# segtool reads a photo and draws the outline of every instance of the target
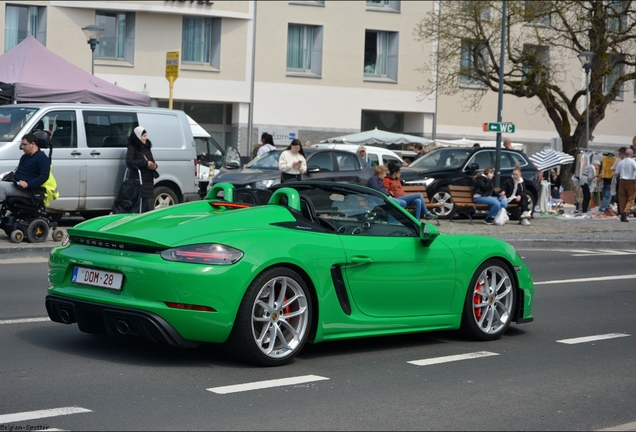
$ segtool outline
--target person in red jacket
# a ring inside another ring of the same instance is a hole
[[[401,168],[397,165],[393,163],[389,163],[389,175],[386,176],[383,181],[390,196],[406,202],[406,205],[411,205],[415,206],[415,217],[419,220],[423,213],[426,220],[437,219],[437,216],[428,210],[425,204],[424,198],[421,193],[406,194],[404,190],[400,179],[401,173]]]

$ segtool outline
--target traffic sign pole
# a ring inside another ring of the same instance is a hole
[[[173,109],[173,95],[174,83],[178,77],[179,69],[179,51],[174,51],[172,52],[166,52],[166,77],[169,82],[169,109]]]
[[[502,123],[503,95],[504,75],[505,53],[505,42],[507,15],[507,0],[503,0],[502,5],[502,19],[501,42],[499,69],[499,80],[498,109],[497,123]],[[496,148],[495,169],[494,186],[497,190],[500,188],[500,171],[501,147],[502,141],[501,132],[497,132]]]

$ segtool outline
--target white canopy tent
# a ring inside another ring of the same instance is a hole
[[[435,141],[435,145],[441,147],[470,147],[477,143],[482,147],[496,147],[496,141],[489,141],[471,140],[464,138],[460,139],[454,140],[441,140],[439,139]],[[523,144],[512,142],[512,149],[517,150],[523,150]],[[503,147],[503,141],[502,143],[502,149]]]
[[[395,144],[403,144],[420,143],[424,145],[430,145],[434,142],[429,139],[406,134],[401,134],[380,130],[376,129],[322,140],[321,143],[341,143],[363,145],[372,145],[383,146]]]

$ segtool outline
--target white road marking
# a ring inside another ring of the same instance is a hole
[[[45,322],[49,322],[51,318],[47,317],[41,317],[37,318],[30,318],[18,319],[0,320],[0,325],[7,324],[19,324],[24,323]]]
[[[576,257],[589,256],[606,256],[627,255],[632,255],[636,254],[636,250],[609,250],[605,249],[597,250],[590,250],[584,249],[582,250],[572,250],[568,251],[571,255]]]
[[[625,424],[616,426],[603,429],[598,430],[600,431],[631,431],[636,430],[636,422],[633,422]]]
[[[406,362],[417,366],[424,366],[444,363],[465,360],[480,358],[482,357],[495,356],[500,354],[491,352],[484,351],[480,351],[482,352],[477,352],[465,354],[440,357],[419,360],[411,361]]]
[[[301,376],[288,378],[268,380],[249,383],[217,387],[206,389],[209,391],[219,394],[225,394],[261,389],[283,386],[300,384],[317,381],[328,380],[329,378],[313,375]]]
[[[43,418],[74,414],[92,412],[92,410],[79,407],[63,407],[51,409],[8,414],[0,415],[0,424],[18,422]]]
[[[631,335],[623,333],[608,333],[610,334],[597,335],[584,337],[565,339],[555,341],[558,343],[571,344],[575,344],[584,343],[602,340],[631,336]]]
[[[0,265],[5,264],[23,264],[44,263],[48,263],[48,257],[27,257],[25,258],[14,258],[0,259]]]
[[[534,285],[560,284],[571,283],[594,282],[600,281],[621,280],[632,279],[636,279],[636,274],[629,275],[625,275],[609,276],[600,277],[582,278],[572,279],[554,280],[548,281],[534,282]]]

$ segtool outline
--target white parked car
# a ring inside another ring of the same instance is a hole
[[[373,146],[369,145],[365,145],[371,164],[371,166],[383,165],[388,167],[388,164],[392,162],[399,166],[403,166],[403,162],[402,158],[392,151],[382,147]],[[359,145],[351,144],[323,143],[318,143],[311,146],[312,148],[327,149],[334,149],[347,151],[355,153],[357,152]]]

